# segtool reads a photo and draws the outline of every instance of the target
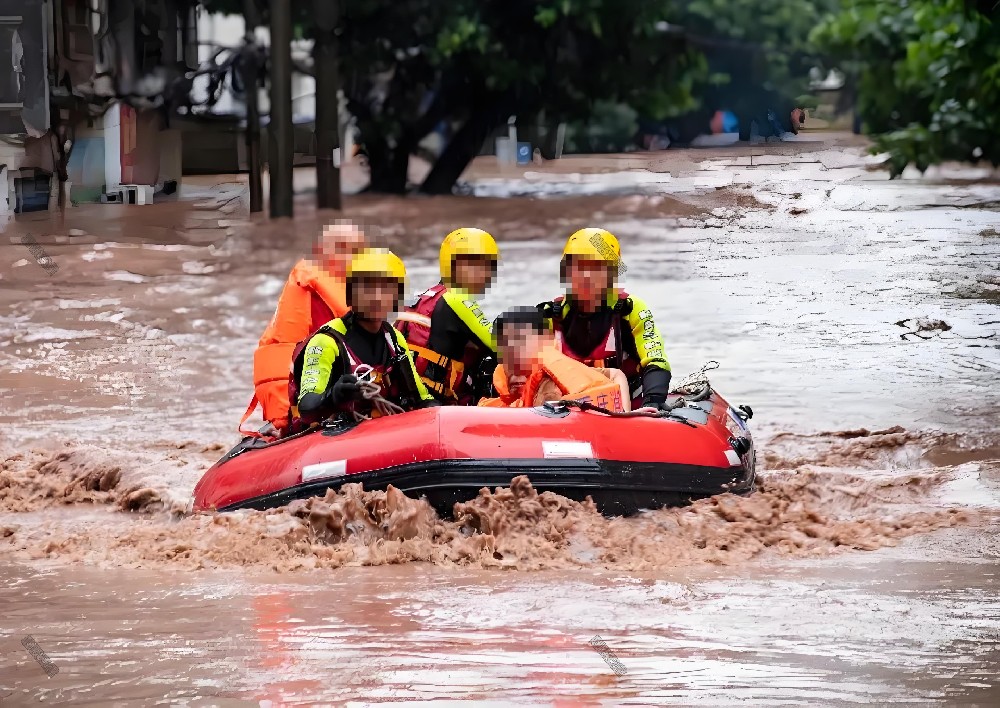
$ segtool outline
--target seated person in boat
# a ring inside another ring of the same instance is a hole
[[[338,221],[324,227],[314,247],[314,259],[304,258],[293,267],[279,298],[274,315],[260,339],[253,363],[254,396],[240,424],[244,423],[260,403],[264,419],[279,433],[288,424],[290,404],[288,397],[288,373],[296,345],[331,319],[343,316],[348,310],[345,297],[345,274],[353,255],[367,244],[365,234],[355,225],[346,221]]]
[[[482,399],[478,405],[496,407],[528,407],[540,405],[547,401],[563,399],[582,400],[612,411],[621,412],[629,410],[627,379],[617,370],[593,368],[562,354],[555,345],[555,340],[543,314],[536,308],[520,308],[507,311],[498,317],[494,325],[494,333],[497,339],[500,362],[493,374],[493,385],[499,397]]]
[[[475,401],[473,377],[485,370],[485,377],[491,375],[493,367],[484,368],[487,363],[495,364],[495,345],[489,322],[477,302],[485,293],[495,276],[499,252],[496,242],[488,232],[474,228],[460,228],[447,235],[440,248],[440,282],[420,295],[415,302],[398,315],[396,324],[415,356],[414,362],[424,384],[442,404],[474,405]]]
[[[619,368],[627,377],[633,406],[656,411],[666,401],[671,375],[663,340],[654,322],[651,311],[644,301],[616,288],[616,280],[622,268],[620,243],[610,232],[599,228],[585,228],[571,235],[564,249],[561,264],[561,277],[567,288],[566,294],[537,306],[550,321],[555,331],[556,345],[565,355],[592,366]]]
[[[437,404],[416,373],[405,338],[385,320],[399,306],[405,286],[405,267],[397,256],[385,249],[366,249],[355,255],[347,271],[346,296],[352,311],[323,325],[307,340],[300,343],[295,352],[289,386],[289,399],[293,402],[287,434],[294,434],[339,413],[354,411],[366,415],[379,413],[366,393],[372,393],[371,388],[362,382],[367,379],[378,387],[378,395],[386,401],[405,410]]]

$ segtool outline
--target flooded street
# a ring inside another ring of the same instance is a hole
[[[626,287],[652,306],[677,378],[718,360],[711,383],[735,405],[750,404],[760,453],[759,490],[746,498],[725,495],[628,519],[604,519],[587,505],[536,493],[524,481],[465,504],[465,521],[442,520],[419,500],[349,489],[325,502],[346,524],[319,527],[302,509],[192,516],[191,492],[203,472],[237,441],[236,424],[251,396],[251,357],[289,270],[330,215],[311,211],[302,192],[295,223],[250,221],[240,178],[219,177],[186,185],[182,202],[145,207],[81,206],[59,221],[26,218],[7,224],[0,245],[0,675],[0,705],[366,705],[401,702],[576,706],[693,705],[1000,704],[1000,185],[958,168],[891,181],[859,147],[831,137],[823,141],[577,158],[504,172],[488,161],[473,165],[460,198],[350,196],[346,213],[406,260],[409,296],[436,282],[438,244],[453,227],[475,224],[496,235],[504,259],[484,309],[492,316],[511,304],[530,305],[559,294],[558,257],[566,236],[580,226],[603,225],[622,240]],[[29,233],[52,259],[51,276],[18,239]],[[21,641],[29,634],[48,658],[48,672]]]

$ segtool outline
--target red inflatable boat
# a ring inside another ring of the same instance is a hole
[[[756,455],[746,421],[752,414],[749,408],[732,409],[723,398],[706,387],[699,401],[672,396],[669,402],[677,407],[659,417],[612,417],[600,412],[579,409],[573,402],[554,402],[534,408],[438,407],[351,424],[331,423],[322,428],[271,444],[247,437],[208,471],[195,488],[194,508],[201,511],[280,507],[295,499],[316,496],[348,483],[361,482],[366,490],[385,489],[389,483],[413,497],[425,496],[436,509],[449,514],[454,503],[474,498],[482,487],[508,486],[514,476],[526,474],[539,492],[550,491],[579,501],[590,495],[601,511],[608,515],[627,514],[724,492],[747,493],[753,488]]]

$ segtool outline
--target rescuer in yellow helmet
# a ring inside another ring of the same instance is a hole
[[[291,420],[287,434],[294,434],[339,412],[354,410],[368,414],[372,406],[366,403],[359,378],[368,380],[380,387],[380,397],[407,410],[436,404],[416,373],[405,339],[386,319],[398,308],[404,293],[406,272],[403,262],[387,249],[366,249],[355,255],[347,270],[346,297],[351,310],[342,318],[336,318],[321,327],[309,338],[298,345],[294,354],[289,387],[289,399],[292,403]]]
[[[566,288],[566,294],[537,306],[550,319],[555,332],[557,345],[564,354],[595,367],[620,369],[627,377],[635,408],[659,408],[666,400],[671,374],[662,337],[645,302],[616,288],[616,282],[623,269],[620,244],[614,235],[602,228],[585,228],[571,234],[564,248],[560,268],[561,278]]]
[[[480,308],[476,299],[483,296],[496,274],[499,251],[493,236],[480,228],[458,228],[446,236],[440,248],[440,282],[420,295],[415,302],[398,315],[396,323],[415,356],[416,369],[425,385],[440,402],[448,404],[474,405],[478,397],[475,392],[480,379],[489,381],[495,361],[496,348],[489,321]]]

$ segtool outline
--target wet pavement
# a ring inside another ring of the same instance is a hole
[[[485,310],[536,302],[558,293],[558,253],[565,236],[579,226],[601,224],[621,237],[627,271],[622,285],[651,304],[679,376],[717,359],[712,383],[735,404],[751,404],[765,468],[758,493],[742,500],[725,496],[629,519],[603,519],[582,505],[561,502],[541,515],[528,497],[497,493],[506,531],[480,539],[406,499],[384,529],[325,539],[290,511],[189,516],[190,493],[202,472],[236,441],[234,427],[250,395],[250,358],[288,270],[328,215],[310,211],[303,193],[296,223],[248,221],[239,178],[187,186],[183,203],[127,208],[90,206],[71,209],[62,222],[30,218],[7,225],[0,247],[0,423],[0,704],[187,705],[366,705],[391,702],[575,705],[1000,704],[1000,602],[1000,450],[993,434],[1000,420],[1000,186],[960,168],[891,182],[858,147],[824,138],[823,142],[572,159],[510,171],[481,160],[466,177],[469,196],[449,198],[348,198],[348,213],[406,258],[412,294],[434,281],[439,238],[459,224],[479,224],[496,235],[505,256]],[[29,232],[58,268],[50,275],[16,239]],[[379,501],[368,493],[330,501],[357,514]],[[29,634],[52,663],[42,666],[21,642]]]

